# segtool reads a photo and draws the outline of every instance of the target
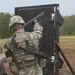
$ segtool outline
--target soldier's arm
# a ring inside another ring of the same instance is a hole
[[[5,60],[7,60],[5,59],[9,57],[12,56],[12,52],[9,50],[4,53],[0,54],[0,63]]]
[[[43,27],[42,27],[38,21],[37,22],[36,20],[33,28],[33,32],[30,33],[30,38],[33,40],[39,40],[42,36]]]
[[[10,40],[11,39],[7,40],[7,41],[4,46],[5,49],[6,47],[7,51],[5,53],[1,53],[0,56],[0,63],[5,60],[7,60],[5,59],[13,55],[12,54],[12,53],[10,49],[11,49]]]

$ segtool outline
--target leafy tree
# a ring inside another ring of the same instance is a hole
[[[9,20],[11,16],[9,13],[5,13],[1,12],[0,15],[0,35],[2,38],[6,38],[10,36],[12,32],[8,29],[9,21]]]
[[[60,26],[60,35],[75,35],[75,15],[70,15],[72,16],[64,16],[63,19],[64,17],[64,22],[62,26],[61,28]]]

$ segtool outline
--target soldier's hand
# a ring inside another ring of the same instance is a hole
[[[34,24],[37,23],[41,26],[42,26],[42,23],[37,19],[35,19],[34,22]]]
[[[36,20],[35,18],[34,23],[39,23],[37,19]]]
[[[34,23],[39,23],[37,19],[33,19],[35,20],[32,22],[32,25],[36,24]]]

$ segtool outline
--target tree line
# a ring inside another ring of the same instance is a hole
[[[75,15],[70,15],[72,16],[63,16],[64,20],[64,21],[63,25],[59,27],[59,32],[60,36],[71,35],[75,35]],[[1,12],[0,15],[0,37],[3,38],[7,38],[9,37],[14,33],[10,31],[8,27],[9,25],[9,20],[12,15],[8,13],[5,13]]]
[[[2,38],[6,38],[10,37],[12,32],[10,31],[8,27],[9,24],[9,20],[11,16],[11,14],[7,13],[5,13],[1,12],[0,15],[0,37]]]
[[[75,15],[74,14],[70,16],[64,16],[63,19],[64,17],[64,22],[62,26],[60,27],[59,28],[60,32],[59,30],[60,35],[64,36],[69,35],[70,36],[75,35]]]

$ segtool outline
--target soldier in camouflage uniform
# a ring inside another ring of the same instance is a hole
[[[43,28],[36,19],[35,21],[34,19],[34,23],[33,32],[25,32],[24,27],[25,23],[21,16],[17,15],[15,16],[13,16],[10,20],[9,24],[9,28],[14,31],[15,31],[15,32],[12,37],[10,37],[7,41],[5,45],[5,47],[8,51],[0,55],[0,60],[1,62],[4,58],[8,57],[12,57],[13,58],[11,64],[10,62],[10,66],[11,72],[15,75],[43,75],[42,72],[42,67],[46,66],[45,65],[44,59],[43,58],[39,58],[35,56],[32,54],[31,54],[24,52],[25,51],[19,48],[20,47],[24,49],[28,46],[30,47],[34,47],[38,52],[39,50],[39,46],[38,48],[39,42],[40,38],[41,40]],[[14,41],[19,45],[15,46],[13,43]]]

